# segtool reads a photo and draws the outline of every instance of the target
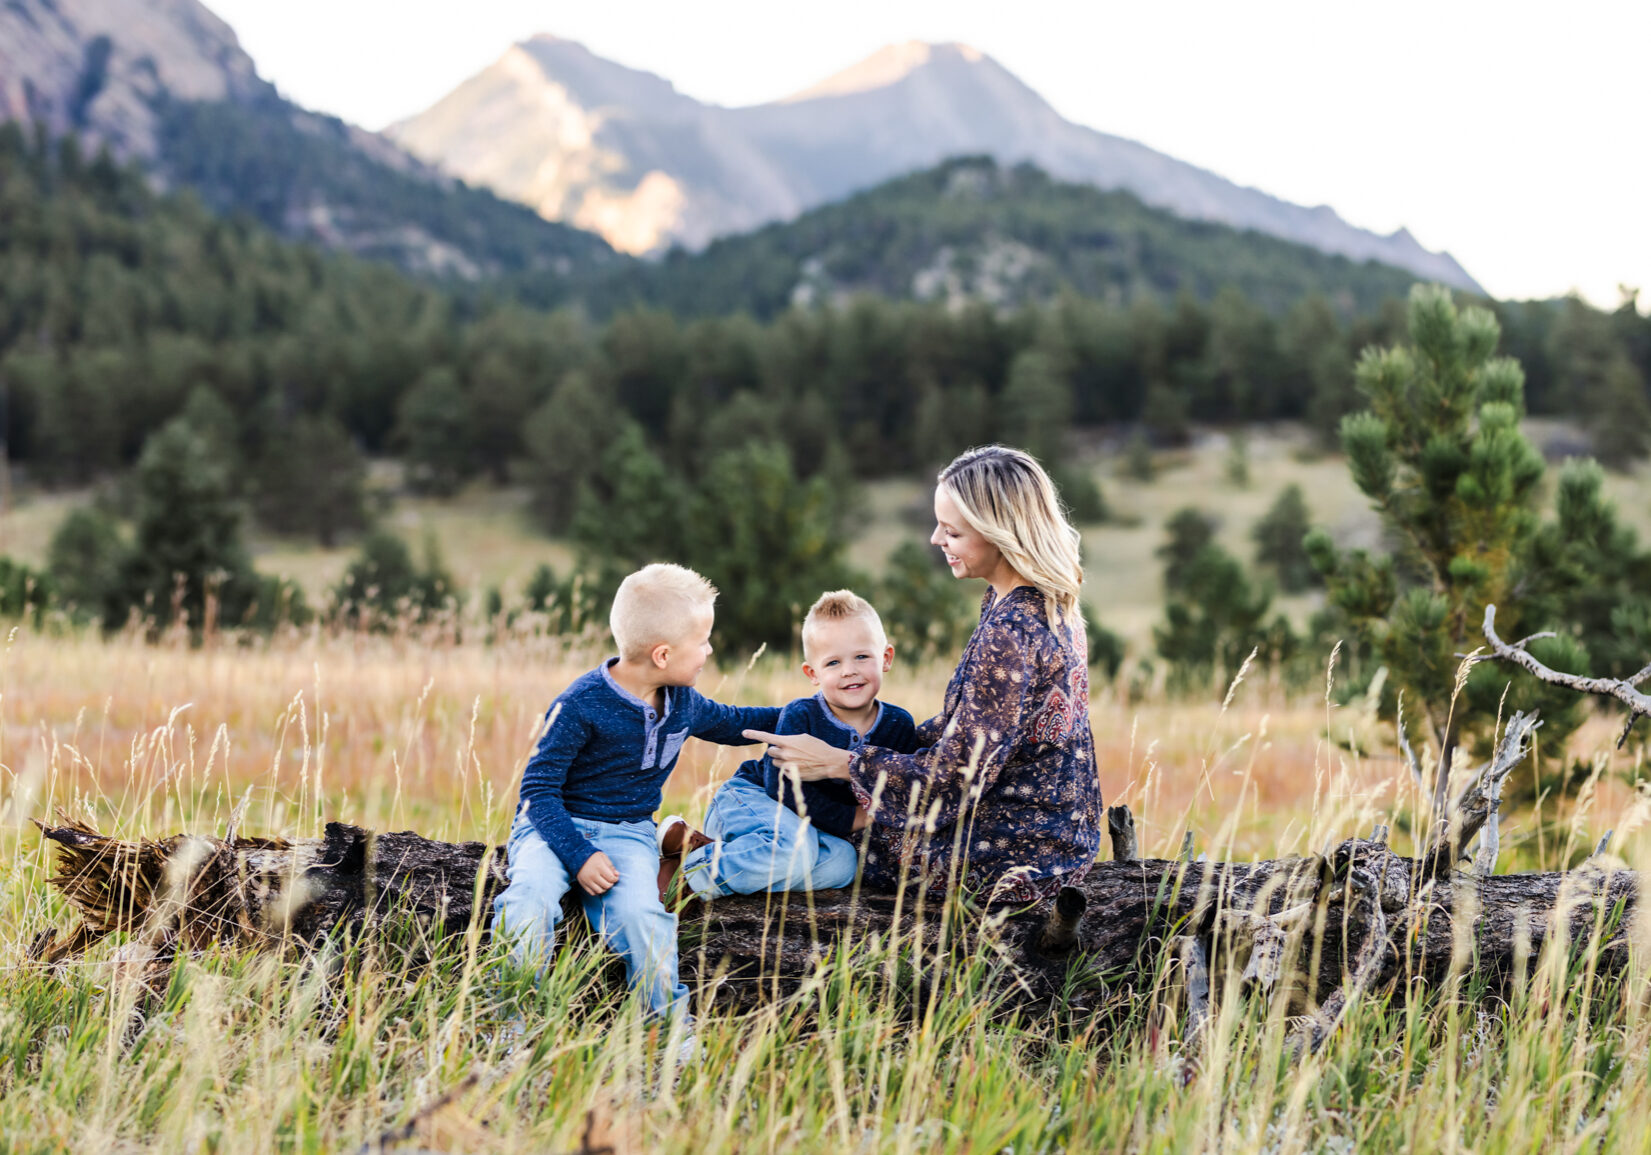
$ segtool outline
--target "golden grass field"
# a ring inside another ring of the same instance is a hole
[[[487,952],[416,967],[365,948],[338,972],[298,960],[208,955],[182,962],[164,999],[145,1005],[109,971],[107,947],[66,972],[43,973],[22,962],[33,936],[71,920],[45,884],[51,857],[28,820],[62,810],[123,836],[219,831],[245,799],[244,833],[311,835],[329,818],[453,839],[503,838],[520,768],[547,702],[598,657],[539,639],[453,646],[407,637],[307,634],[201,647],[12,631],[0,662],[0,1150],[351,1152],[449,1090],[454,1100],[413,1128],[417,1149],[474,1152],[578,1151],[590,1111],[617,1151],[1344,1151],[1412,1146],[1444,1150],[1645,1150],[1647,1020],[1636,1001],[1585,1011],[1533,1001],[1493,1017],[1453,999],[1361,1013],[1326,1052],[1300,1065],[1281,1059],[1278,1029],[1233,999],[1201,1076],[1188,1087],[1171,1039],[1151,1030],[1065,1036],[1056,1026],[997,1017],[981,970],[959,973],[950,999],[915,1022],[879,966],[830,968],[799,998],[751,1015],[709,1016],[697,1027],[704,1056],[672,1089],[657,1074],[675,1038],[652,1030],[600,980],[599,956],[569,951],[540,989],[515,996],[538,1033],[525,1051],[500,1033],[500,992],[512,989]],[[1107,799],[1136,809],[1145,852],[1172,856],[1188,828],[1211,856],[1251,858],[1316,849],[1406,810],[1412,787],[1389,756],[1352,754],[1342,746],[1380,750],[1377,719],[1251,679],[1222,700],[1126,702],[1104,691],[1091,708]],[[1549,799],[1542,815],[1509,815],[1505,864],[1556,866],[1615,825],[1623,852],[1640,856],[1646,807],[1624,783],[1644,766],[1609,749],[1615,731],[1603,720],[1584,729],[1574,752],[1600,755],[1600,774],[1581,799]],[[708,670],[701,689],[733,702],[780,703],[806,687],[787,661]],[[695,814],[743,752],[689,743],[665,803]],[[921,717],[938,707],[948,670],[894,668],[884,693]]]
[[[1557,968],[1508,1004],[1480,1002],[1469,989],[1361,1007],[1322,1053],[1293,1062],[1282,1051],[1284,1022],[1238,997],[1224,999],[1200,1068],[1189,1069],[1157,1011],[1163,992],[1142,990],[1125,1030],[1074,1029],[997,1014],[982,962],[955,974],[949,997],[917,1017],[878,959],[828,968],[795,999],[747,1015],[707,1015],[697,1026],[703,1057],[673,1085],[659,1070],[673,1043],[603,982],[592,950],[567,951],[538,991],[517,989],[481,939],[425,965],[363,945],[309,959],[207,954],[181,961],[163,998],[146,1002],[111,969],[109,947],[56,972],[24,963],[33,936],[72,919],[47,885],[52,856],[28,820],[62,811],[124,836],[218,831],[244,802],[243,833],[309,836],[333,819],[445,838],[503,840],[521,768],[546,705],[603,651],[524,635],[495,644],[311,631],[205,645],[13,629],[0,648],[0,1151],[352,1152],[449,1093],[452,1100],[412,1128],[403,1150],[561,1153],[581,1150],[589,1118],[616,1155],[644,1152],[1061,1152],[1651,1152],[1651,970],[1641,963],[1597,997]],[[1190,828],[1199,853],[1244,859],[1310,852],[1383,821],[1405,851],[1414,787],[1389,749],[1388,720],[1256,677],[1191,700],[1097,690],[1090,712],[1106,800],[1133,807],[1145,853],[1172,857]],[[1568,754],[1592,769],[1581,787],[1504,818],[1502,869],[1557,869],[1585,855],[1607,828],[1628,863],[1648,861],[1644,752],[1615,750],[1616,724],[1598,717],[1577,733]],[[1143,487],[1102,472],[1119,522],[1085,530],[1099,616],[1140,643],[1157,613],[1156,547],[1166,513],[1221,490],[1220,449],[1202,445]],[[394,524],[434,530],[463,580],[520,582],[535,563],[567,556],[523,533],[516,496],[499,492],[397,507]],[[1299,459],[1295,439],[1251,435],[1251,487],[1222,495],[1223,540],[1245,554],[1247,527],[1288,479],[1303,482],[1315,514],[1352,533],[1365,515],[1338,461]],[[808,688],[785,658],[720,655],[699,688],[729,702],[781,703]],[[920,522],[925,486],[877,485],[853,560],[869,569]],[[745,751],[690,743],[667,789],[665,808],[696,815]],[[80,497],[33,497],[5,520],[5,549],[38,559],[61,512]],[[938,709],[949,669],[895,664],[883,694],[923,718]],[[349,555],[262,542],[260,564],[324,586]],[[1645,473],[1611,482],[1630,522],[1646,525]],[[524,1046],[499,1029],[515,1012],[532,1028]]]

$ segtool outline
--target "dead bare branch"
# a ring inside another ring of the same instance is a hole
[[[1609,697],[1621,702],[1629,708],[1629,718],[1618,744],[1619,748],[1625,743],[1637,718],[1651,715],[1651,696],[1637,690],[1636,686],[1647,677],[1651,677],[1651,665],[1629,679],[1597,678],[1563,673],[1549,668],[1526,651],[1502,641],[1497,635],[1494,628],[1496,605],[1488,604],[1485,609],[1483,632],[1495,655],[1519,666],[1542,681],[1575,690],[1581,693]]]

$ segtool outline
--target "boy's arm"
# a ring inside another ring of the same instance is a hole
[[[524,770],[520,796],[534,827],[571,876],[576,875],[584,864],[598,850],[576,828],[564,804],[563,791],[569,767],[585,745],[588,736],[586,723],[576,709],[569,709],[567,703],[560,703],[552,709],[546,732]]]
[[[773,728],[778,725],[782,712],[779,707],[735,707],[716,702],[690,690],[694,712],[691,732],[696,737],[721,744],[737,746],[753,744],[742,734],[747,728],[776,732]]]

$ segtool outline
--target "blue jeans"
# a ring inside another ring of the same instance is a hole
[[[509,940],[511,954],[517,963],[543,972],[550,959],[563,896],[575,889],[591,925],[607,945],[624,958],[629,987],[641,990],[651,1015],[688,1011],[688,989],[678,980],[677,920],[659,901],[657,885],[659,858],[653,821],[610,823],[574,817],[573,822],[583,836],[611,859],[621,878],[611,889],[596,897],[586,893],[522,812],[515,820],[508,843],[508,887],[495,898],[494,935]]]
[[[683,879],[698,893],[712,896],[846,887],[852,883],[858,866],[856,847],[847,840],[818,830],[794,811],[769,796],[761,786],[737,777],[724,782],[714,795],[705,820],[704,832],[716,841],[684,856]]]

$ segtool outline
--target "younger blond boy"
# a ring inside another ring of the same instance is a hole
[[[845,781],[802,782],[801,790],[766,756],[746,762],[715,794],[705,820],[706,837],[690,831],[682,860],[683,881],[698,894],[707,895],[845,887],[852,882],[859,864],[855,836],[869,821]],[[773,734],[811,734],[845,750],[869,745],[911,754],[917,747],[915,724],[909,712],[879,700],[883,677],[895,657],[874,607],[849,590],[824,593],[809,611],[803,626],[804,672],[818,693],[786,705]],[[683,819],[671,817],[660,824],[669,839]]]
[[[541,967],[550,955],[563,897],[576,886],[591,925],[625,961],[629,986],[642,989],[651,1015],[686,1013],[688,991],[678,980],[676,918],[662,906],[657,882],[660,850],[652,817],[685,740],[690,736],[729,745],[748,745],[743,729],[778,725],[778,708],[733,708],[705,698],[692,688],[709,658],[716,590],[701,576],[680,566],[655,564],[626,577],[615,597],[609,621],[620,654],[573,682],[550,706],[546,731],[526,767],[508,847],[508,886],[495,901],[495,933],[508,939],[518,962]]]

